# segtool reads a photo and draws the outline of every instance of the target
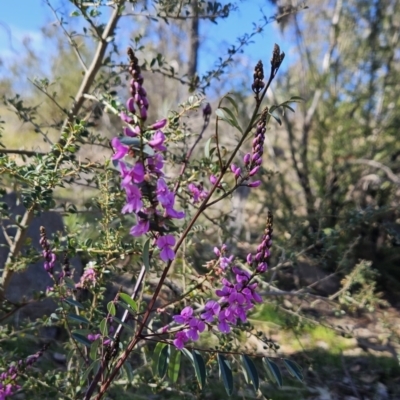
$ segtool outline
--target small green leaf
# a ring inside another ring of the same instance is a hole
[[[252,382],[255,392],[257,392],[259,388],[259,376],[256,368],[253,362],[248,356],[243,354],[242,356],[241,354],[241,360],[244,367],[248,375],[248,376]]]
[[[221,108],[225,113],[229,115],[230,118],[229,118],[237,129],[241,132],[243,133],[241,128],[238,122],[236,117],[232,112],[231,110],[225,107],[221,107]]]
[[[98,348],[100,344],[100,339],[98,339],[91,343],[90,352],[90,357],[93,361],[94,360],[97,358],[97,354]]]
[[[127,378],[130,384],[132,382],[134,377],[133,375],[133,371],[130,363],[128,362],[124,362],[123,366],[127,375]]]
[[[225,112],[222,108],[219,108],[216,110],[216,114],[219,118],[220,119],[226,122],[230,125],[236,128],[241,132],[243,132],[242,131],[237,122],[226,116]]]
[[[63,279],[67,287],[71,289],[75,289],[76,288],[76,284],[75,283],[71,278],[65,277]]]
[[[221,377],[226,391],[229,397],[230,396],[231,396],[233,392],[233,377],[231,368],[229,362],[223,355],[219,354],[218,355],[218,359],[219,369],[220,379]]]
[[[295,378],[301,382],[303,382],[304,377],[301,371],[301,367],[295,362],[291,360],[288,359],[284,359],[284,363],[287,369],[291,376]]]
[[[90,321],[83,317],[79,315],[70,313],[69,315],[68,313],[68,318],[73,320],[79,322],[79,323],[90,324]]]
[[[266,370],[271,380],[276,382],[279,387],[282,387],[282,376],[279,368],[276,363],[270,360],[266,357],[263,360],[266,366]]]
[[[280,118],[274,114],[272,113],[267,113],[270,115],[277,121],[279,125],[282,125],[282,122]]]
[[[107,309],[110,315],[111,314],[113,316],[117,315],[116,314],[116,309],[115,305],[113,301],[112,301],[107,304]]]
[[[227,95],[223,97],[225,98],[224,99],[228,100],[233,106],[235,109],[236,114],[240,113],[238,111],[238,107],[236,101],[231,97]]]
[[[158,368],[161,351],[168,345],[166,343],[158,342],[154,350],[153,355],[153,361],[152,366],[153,374],[155,377],[158,373]]]
[[[166,346],[162,348],[162,349],[159,356],[158,364],[157,368],[158,374],[160,378],[164,378],[165,374],[166,374],[169,360],[168,353],[168,346]]]
[[[143,247],[142,258],[143,256],[143,262],[147,273],[151,272],[150,271],[150,251],[149,253],[150,247],[150,238],[148,238],[145,243]]]
[[[180,365],[181,356],[181,352],[176,349],[174,345],[169,345],[168,347],[169,355],[168,376],[172,383],[175,383],[177,380],[179,375]]]
[[[91,363],[91,364],[85,371],[82,375],[80,379],[81,386],[85,384],[90,372],[91,372],[93,369],[95,374],[97,372],[99,367],[100,367],[100,360],[96,360]]]
[[[298,96],[293,96],[288,100],[291,102],[303,102],[305,101],[302,97]]]
[[[212,137],[208,139],[206,143],[204,148],[204,152],[205,158],[210,158],[210,148]]]
[[[82,304],[75,300],[71,298],[67,298],[63,300],[65,301],[65,302],[69,304],[77,307],[81,309],[85,309],[85,308]]]
[[[122,300],[126,303],[135,311],[137,311],[137,304],[129,295],[124,293],[120,293],[119,296]]]
[[[106,318],[104,318],[100,323],[99,327],[101,335],[104,337],[108,336],[108,323]]]
[[[295,110],[291,107],[288,105],[286,104],[282,106],[285,108],[287,108],[293,112],[295,112]]]
[[[200,353],[196,350],[193,350],[192,352],[194,368],[195,368],[196,375],[199,385],[202,390],[204,389],[206,381],[206,372],[205,363],[203,358]]]
[[[194,366],[193,356],[191,352],[188,349],[184,348],[182,349],[181,350],[181,351],[190,361],[193,365]]]
[[[72,333],[72,336],[75,340],[84,345],[87,347],[91,347],[91,342],[84,336],[78,333]]]
[[[124,326],[128,331],[133,332],[133,327],[122,321],[118,318],[114,316],[112,316],[112,319],[120,325]]]

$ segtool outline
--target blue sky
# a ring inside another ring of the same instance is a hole
[[[51,24],[55,19],[50,9],[43,0],[16,0],[3,3],[0,19],[0,46],[1,50],[0,57],[5,61],[16,56],[21,48],[22,41],[29,36],[33,48],[42,51],[46,50],[41,35],[40,28],[47,24]],[[200,74],[212,68],[214,62],[220,54],[221,49],[226,50],[226,44],[237,44],[236,37],[252,31],[253,23],[260,21],[260,8],[265,15],[269,16],[273,15],[273,9],[266,0],[252,0],[240,1],[236,1],[240,9],[233,13],[228,19],[219,21],[218,25],[207,22],[201,24],[201,33],[207,38],[202,46],[199,59],[199,70]],[[278,31],[277,24],[274,22],[266,26],[264,32],[254,38],[254,43],[244,48],[244,55],[253,65],[261,57],[268,63],[274,42],[282,40]],[[50,0],[55,8],[58,4],[58,0]],[[0,69],[0,77],[5,71]]]

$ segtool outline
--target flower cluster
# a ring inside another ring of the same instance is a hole
[[[160,256],[163,261],[174,260],[175,254],[172,248],[175,244],[175,239],[173,235],[167,234],[168,230],[167,220],[184,218],[185,214],[175,209],[175,193],[169,189],[164,179],[163,167],[164,161],[162,152],[166,150],[164,133],[162,129],[166,126],[167,120],[163,119],[146,128],[144,124],[147,119],[147,112],[149,105],[146,92],[143,86],[143,77],[136,57],[130,48],[128,54],[130,61],[129,72],[132,77],[130,84],[130,92],[132,96],[127,100],[127,113],[121,113],[121,118],[127,125],[124,129],[125,136],[121,138],[113,138],[111,143],[115,150],[115,154],[112,158],[120,170],[122,179],[121,186],[126,192],[126,202],[121,213],[132,213],[136,215],[137,224],[131,228],[130,234],[134,236],[142,236],[151,230],[157,232],[158,237],[156,244],[160,251]],[[127,155],[133,158],[134,165],[121,160]]]
[[[76,288],[87,288],[91,286],[94,286],[97,280],[97,276],[96,278],[97,273],[95,269],[92,267],[94,267],[94,263],[93,262],[89,262],[87,267],[85,268],[84,272],[81,277],[79,282],[76,284]]]
[[[45,228],[42,225],[40,228],[40,240],[39,242],[43,250],[42,254],[45,260],[44,267],[44,269],[48,272],[51,277],[53,276],[54,269],[56,261],[56,257],[55,253],[51,250],[49,242],[48,242]]]
[[[228,256],[226,244],[219,248],[214,248],[214,252],[218,258],[219,271],[222,271],[222,286],[214,291],[219,300],[211,300],[207,301],[204,307],[204,311],[197,318],[194,314],[194,310],[189,306],[184,308],[179,315],[175,315],[173,318],[175,322],[184,325],[183,329],[179,331],[175,334],[174,344],[178,349],[182,349],[189,340],[196,341],[199,339],[199,334],[205,330],[206,324],[210,325],[215,324],[220,332],[226,334],[230,332],[233,326],[237,325],[238,321],[246,322],[248,313],[253,308],[256,303],[261,303],[262,299],[256,290],[258,285],[253,279],[255,276],[265,272],[268,267],[267,260],[270,256],[270,248],[272,245],[272,237],[273,225],[272,214],[268,213],[266,228],[263,235],[261,244],[257,248],[256,255],[248,254],[247,259],[248,266],[254,269],[252,274],[247,271],[234,265],[234,260],[233,255]],[[234,275],[234,279],[230,278]]]
[[[16,382],[18,375],[28,367],[33,365],[42,355],[45,350],[47,349],[48,345],[46,345],[39,351],[33,355],[29,356],[24,360],[20,360],[15,364],[10,366],[8,370],[0,374],[0,400],[5,400],[9,396],[10,396],[21,387]]]
[[[252,89],[257,95],[262,90],[265,85],[264,81],[263,83],[264,75],[263,64],[261,60],[256,64],[256,65],[253,76],[254,80],[253,79]]]

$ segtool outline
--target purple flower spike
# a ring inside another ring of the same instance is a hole
[[[160,254],[160,258],[165,262],[169,260],[173,260],[175,257],[175,252],[170,248],[175,245],[175,240],[174,236],[170,235],[165,235],[167,236],[162,236],[158,238],[156,243],[160,250],[161,250]]]

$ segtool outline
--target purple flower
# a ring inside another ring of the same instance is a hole
[[[220,266],[223,270],[230,266],[234,258],[234,256],[232,255],[228,257],[221,257],[220,260]]]
[[[196,185],[192,183],[191,182],[188,186],[188,188],[192,195],[194,204],[198,203],[200,200],[204,200],[207,197],[208,193],[209,192],[204,191],[203,188]]]
[[[187,337],[192,340],[196,342],[199,338],[199,333],[203,332],[205,328],[205,323],[201,320],[194,318],[192,318],[189,323],[189,327],[190,327],[186,332]]]
[[[128,126],[129,127],[124,127],[123,130],[125,135],[131,137],[135,137],[139,135],[140,133],[140,128],[141,127],[137,126],[133,129],[132,128]]]
[[[117,152],[113,155],[112,160],[117,160],[122,158],[126,156],[127,153],[128,155],[129,149],[130,148],[124,145],[123,145],[117,137],[116,137],[111,140],[111,143],[113,147],[116,151]]]
[[[215,246],[213,250],[216,256],[219,257],[221,256],[221,254],[220,250],[216,247]]]
[[[165,262],[169,260],[173,260],[175,257],[175,252],[170,248],[175,245],[175,240],[174,236],[170,235],[165,235],[167,236],[160,236],[157,240],[156,244],[161,250],[160,254],[160,258]]]
[[[188,306],[181,310],[181,312],[180,315],[173,316],[174,321],[181,324],[187,324],[192,318],[193,312],[193,308],[189,306]]]
[[[219,314],[219,318],[218,329],[219,329],[221,333],[229,333],[231,329],[228,323],[224,312],[222,312]]]
[[[159,154],[155,154],[153,157],[147,159],[147,162],[149,170],[160,176],[164,175],[162,171],[162,169],[164,164],[164,160],[162,154],[158,153]]]
[[[167,123],[167,119],[163,119],[158,121],[149,127],[149,129],[154,130],[156,130],[161,129],[165,127]]]
[[[178,332],[177,332],[175,336],[175,340],[173,342],[176,348],[180,349],[181,351],[184,347],[185,343],[189,340],[187,336],[186,332],[182,331]]]
[[[127,213],[138,212],[143,206],[142,200],[141,199],[142,195],[139,188],[134,185],[130,185],[126,187],[127,202],[126,204],[123,208],[121,212],[124,214]]]
[[[251,155],[252,154],[248,153],[244,156],[243,160],[246,166],[247,165],[250,163]]]
[[[133,236],[140,236],[148,232],[150,227],[150,224],[148,220],[146,220],[140,219],[138,223],[138,224],[131,228],[130,233]]]
[[[141,161],[138,161],[130,172],[130,174],[132,177],[133,182],[138,183],[139,183],[143,182],[145,173],[145,169]]]
[[[88,334],[87,337],[89,341],[93,342],[101,337],[102,336],[98,333],[99,334]]]
[[[234,173],[235,179],[238,179],[241,173],[241,169],[234,164],[231,164],[231,168],[230,166],[232,172]]]
[[[128,99],[126,105],[126,109],[127,107],[128,111],[134,114],[135,114],[135,109],[134,105],[135,101],[132,97]]]
[[[219,313],[221,309],[221,307],[219,303],[213,300],[209,300],[205,305],[205,312],[201,314],[201,316],[204,320],[208,322],[212,322],[214,318],[214,316],[218,316]]]
[[[157,188],[156,192],[158,201],[165,207],[171,205],[171,193],[173,196],[173,193],[169,191],[167,184],[165,183],[164,179],[160,178],[157,182]]]
[[[147,143],[155,150],[160,151],[162,151],[160,152],[167,150],[167,149],[163,144],[165,140],[165,136],[161,130],[157,130],[153,137],[154,138]]]
[[[258,181],[251,182],[246,185],[249,187],[254,188],[260,186],[261,183],[262,182],[258,180]]]

